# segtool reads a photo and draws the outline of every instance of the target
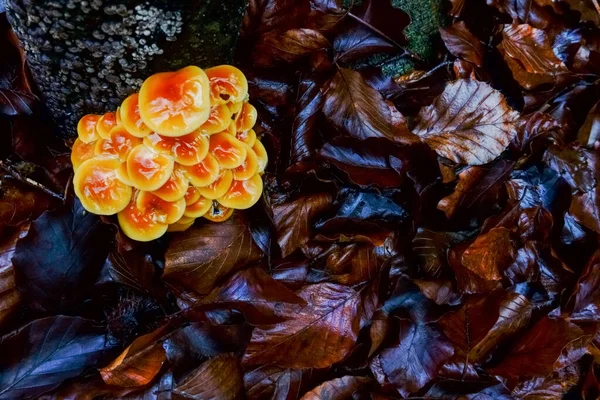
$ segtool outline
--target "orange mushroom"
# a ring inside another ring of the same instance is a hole
[[[119,180],[127,185],[132,186],[133,186],[129,177],[127,169],[127,164],[126,162],[122,162],[120,166],[118,167],[116,171],[116,175]]]
[[[153,214],[153,220],[162,223],[171,224],[177,222],[184,214],[186,207],[185,201],[183,198],[172,202],[164,200],[150,192],[140,191],[136,199],[136,205],[138,209],[143,210],[147,213],[149,212]]]
[[[248,83],[246,77],[238,68],[228,65],[222,65],[207,69],[206,74],[210,82],[210,88],[211,102],[214,104],[224,104],[230,102],[234,103],[244,101],[248,92]]]
[[[77,131],[78,137],[82,142],[86,143],[90,143],[96,141],[99,137],[96,131],[96,126],[101,116],[93,114],[88,114],[81,118],[78,123],[77,127]]]
[[[251,207],[261,198],[263,187],[263,183],[261,177],[257,174],[250,179],[242,181],[234,180],[225,194],[217,199],[218,202],[228,208],[241,209],[246,209]]]
[[[189,185],[189,181],[184,172],[181,168],[176,166],[168,180],[163,186],[156,190],[152,192],[155,195],[166,201],[172,202],[184,198],[188,190]]]
[[[194,223],[195,219],[191,218],[189,222],[179,222],[179,221],[173,224],[169,225],[167,232],[181,232],[185,231],[191,227]],[[181,219],[185,218],[187,217],[181,217],[183,218]]]
[[[74,143],[72,148],[71,157],[71,161],[73,166],[73,170],[76,171],[83,162],[93,157],[95,144],[94,142],[86,143],[81,140],[77,138]]]
[[[189,224],[190,222],[192,223],[197,219],[195,218],[188,217],[184,215],[174,224]]]
[[[136,204],[136,200],[132,198],[132,200],[123,211],[119,212],[117,216],[119,224],[125,235],[134,240],[145,242],[153,240],[158,238],[165,234],[169,226],[169,225],[156,219],[155,213],[150,209],[139,209]]]
[[[174,162],[173,158],[167,155],[158,153],[145,145],[141,144],[134,148],[129,154],[127,161],[127,170],[129,179],[136,188],[146,191],[153,191],[158,189],[164,185],[169,179],[174,169]]]
[[[201,195],[209,199],[216,199],[224,195],[228,190],[233,180],[233,174],[231,170],[222,170],[218,177],[214,182],[207,186],[201,187],[197,187]]]
[[[255,152],[250,148],[248,148],[246,158],[242,164],[234,169],[233,170],[233,178],[236,180],[245,180],[249,179],[258,172],[258,158]]]
[[[118,158],[108,157],[96,157],[87,160],[80,165],[75,174],[73,181],[74,189],[77,196],[86,210],[92,213],[100,215],[111,215],[121,211],[126,207],[130,200],[132,195],[132,188],[119,180],[116,175],[116,171],[120,165]]]
[[[134,93],[125,99],[121,105],[119,114],[123,124],[128,131],[134,136],[141,138],[148,136],[152,131],[144,123],[140,115],[138,103],[138,93]]]
[[[116,112],[109,112],[101,116],[98,121],[96,127],[96,131],[99,137],[103,139],[109,139],[110,132],[117,124]]]
[[[190,66],[174,72],[157,73],[146,79],[140,90],[138,99],[140,115],[145,125],[155,132],[165,136],[177,137],[185,135],[194,131],[207,121],[210,115],[210,84],[204,71],[196,66]]]
[[[203,217],[213,222],[223,222],[230,218],[234,211],[234,208],[228,208],[222,205],[215,201],[213,201],[211,207],[207,213],[203,215]]]
[[[221,132],[214,135],[210,136],[209,152],[217,159],[220,167],[230,169],[235,168],[242,164],[246,158],[247,146],[232,135],[225,132]]]
[[[190,166],[200,162],[207,156],[209,149],[209,138],[198,130],[189,134],[178,137],[172,137],[162,136],[154,132],[144,139],[145,144],[158,152],[168,154],[174,157],[175,161],[182,165]]]
[[[236,132],[247,131],[253,128],[257,120],[257,112],[256,108],[249,103],[244,101],[242,109],[237,114],[235,119],[236,123]]]
[[[244,101],[239,101],[241,102],[231,102],[227,103],[227,105],[230,110],[232,117],[234,120],[237,114],[242,108],[243,107]]]
[[[266,150],[260,140],[257,139],[252,149],[256,154],[258,159],[258,173],[262,173],[264,172],[268,162],[268,156]]]
[[[121,161],[125,161],[131,150],[136,146],[142,143],[141,139],[131,135],[125,127],[121,125],[116,125],[110,132],[108,139],[101,139],[96,142],[95,150],[94,151],[96,155],[112,155],[118,157]]]
[[[191,184],[198,187],[208,186],[209,185],[216,181],[219,176],[220,169],[216,158],[209,153],[202,162],[199,163],[192,166],[182,166],[183,169]]]
[[[200,199],[201,195],[197,188],[193,186],[189,186],[184,198],[186,202],[186,205],[190,205],[194,203]]]
[[[227,129],[232,119],[232,115],[227,105],[223,104],[219,105],[212,106],[209,118],[198,130],[203,133],[210,135],[223,131]]]
[[[193,218],[197,218],[203,216],[207,212],[208,212],[212,205],[213,200],[202,197],[200,197],[196,202],[187,206],[184,213],[185,217]]]
[[[254,145],[257,138],[256,132],[252,129],[245,131],[237,131],[235,135],[237,139],[243,142],[252,148]]]

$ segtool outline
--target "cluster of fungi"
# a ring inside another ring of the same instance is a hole
[[[204,70],[192,65],[175,72],[158,73],[148,78],[138,92],[125,99],[117,111],[99,115],[85,115],[77,125],[78,137],[73,145],[71,157],[75,175],[73,180],[75,193],[86,210],[97,215],[117,215],[120,227],[127,236],[137,241],[149,241],[160,237],[168,231],[182,231],[188,229],[199,216],[218,223],[229,218],[235,209],[247,209],[258,201],[262,193],[263,185],[261,176],[267,164],[266,151],[253,129],[257,116],[256,110],[248,101],[248,85],[244,74],[235,67],[224,65]]]

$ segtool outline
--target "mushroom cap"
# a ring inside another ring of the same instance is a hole
[[[197,129],[210,117],[210,84],[206,75],[203,70],[195,66],[189,66],[174,72],[157,73],[146,79],[140,90],[138,100],[140,114],[144,124],[153,131],[165,136],[177,137],[190,133]]]
[[[151,212],[153,215],[153,220],[162,223],[169,224],[177,222],[184,214],[186,206],[184,198],[172,202],[166,201],[155,195],[149,192],[140,191],[136,199],[136,204],[137,208],[146,212],[146,213]]]
[[[258,159],[258,173],[262,173],[264,172],[268,162],[268,156],[266,150],[263,145],[261,141],[257,139],[252,149],[256,154]]]
[[[230,218],[234,211],[234,208],[228,208],[222,205],[215,201],[213,201],[211,207],[208,212],[203,215],[203,217],[211,221],[216,223],[223,222]]]
[[[248,83],[244,74],[236,67],[229,65],[220,65],[206,70],[206,74],[210,82],[210,94],[212,104],[224,104],[230,102],[241,102],[246,98],[248,91]]]
[[[186,207],[184,215],[186,217],[193,218],[197,218],[203,216],[211,208],[213,200],[201,197],[196,201],[196,202]]]
[[[128,176],[133,186],[140,190],[149,191],[153,191],[158,189],[164,185],[169,179],[174,169],[174,162],[173,158],[165,154],[161,154],[154,151],[145,145],[141,144],[131,150],[127,159],[127,168]]]
[[[155,219],[155,215],[151,209],[139,209],[136,204],[136,200],[132,198],[132,200],[123,211],[119,212],[117,216],[119,224],[125,235],[134,240],[145,242],[153,240],[158,238],[165,234],[168,228],[168,224],[163,223]]]
[[[209,152],[216,158],[221,168],[231,169],[237,167],[243,163],[246,157],[247,147],[244,143],[235,138],[235,136],[225,132],[221,132],[210,136]]]
[[[254,145],[257,138],[256,131],[255,133],[254,129],[249,129],[251,130],[243,131],[239,131],[235,133],[236,138],[246,144],[250,147],[252,148]]]
[[[121,105],[119,115],[124,126],[132,135],[141,138],[148,136],[153,131],[145,125],[140,115],[138,101],[139,93],[134,93],[125,99]]]
[[[227,192],[233,181],[233,174],[231,170],[222,170],[218,177],[214,182],[207,186],[201,187],[197,187],[201,195],[209,199],[216,199],[225,195]]]
[[[77,138],[74,143],[72,148],[71,155],[71,161],[73,166],[73,170],[76,171],[83,162],[95,156],[94,155],[95,142],[86,143],[81,140]]]
[[[168,226],[167,232],[181,232],[185,231],[191,227],[194,223],[196,219],[191,219],[191,221],[185,222],[177,222]],[[186,217],[181,217],[184,218]]]
[[[247,131],[253,128],[257,120],[257,111],[255,107],[248,102],[244,102],[242,107],[240,111],[236,115],[235,122],[236,120],[236,132]]]
[[[187,191],[184,197],[186,202],[186,205],[190,205],[194,203],[200,199],[202,197],[197,187],[191,186],[189,186]]]
[[[77,127],[77,131],[78,137],[82,142],[86,143],[90,143],[96,141],[99,137],[96,131],[96,126],[101,116],[94,114],[89,114],[82,117],[79,121]]]
[[[127,164],[126,162],[122,162],[120,166],[117,168],[116,173],[118,179],[122,182],[126,184],[126,185],[133,186],[128,174],[127,168]]]
[[[97,215],[111,215],[119,212],[125,208],[129,202],[132,196],[132,188],[128,185],[120,181],[117,177],[116,171],[121,164],[118,158],[110,157],[96,157],[83,162],[76,171],[73,181],[75,193],[86,210]]]
[[[226,130],[232,120],[232,115],[227,105],[222,104],[216,105],[211,108],[210,115],[208,119],[198,130],[205,134],[210,135]]]
[[[136,137],[130,134],[126,128],[122,125],[116,125],[110,132],[108,139],[99,139],[96,143],[95,149],[94,151],[96,155],[112,155],[117,157],[122,161],[126,161],[129,154],[133,148],[142,143],[142,139]]]
[[[209,153],[200,163],[190,166],[182,166],[183,169],[191,184],[198,187],[202,187],[207,186],[216,181],[219,176],[220,169],[216,158]]]
[[[263,183],[261,177],[257,174],[250,179],[242,181],[234,180],[228,190],[224,195],[217,199],[218,202],[226,207],[236,209],[246,209],[251,207],[261,198],[263,187]]]
[[[209,137],[198,130],[183,136],[177,137],[172,137],[162,136],[156,133],[152,133],[148,137],[144,138],[144,143],[157,152],[171,155],[175,161],[182,165],[190,166],[200,162],[207,156],[209,149]]]
[[[241,101],[237,102],[228,102],[227,105],[230,110],[232,117],[232,119],[235,119],[236,114],[239,113],[243,106],[244,102],[245,101]]]
[[[98,121],[96,127],[96,131],[99,137],[103,139],[109,139],[110,132],[114,127],[118,125],[117,123],[116,112],[108,112],[101,116]]]
[[[183,198],[186,194],[188,190],[189,184],[189,180],[185,175],[182,169],[176,166],[173,171],[173,172],[166,183],[158,189],[152,192],[153,194],[166,201],[171,201],[169,202],[177,201]]]
[[[193,222],[197,219],[195,218],[188,217],[184,215],[174,224],[190,224],[188,223]]]
[[[252,178],[258,171],[258,158],[255,152],[250,148],[248,148],[246,158],[242,164],[234,169],[233,170],[233,178],[236,180],[246,180]]]

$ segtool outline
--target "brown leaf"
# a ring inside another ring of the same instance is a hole
[[[544,400],[563,399],[565,394],[573,387],[577,384],[580,379],[580,372],[576,366],[572,366],[568,368],[564,368],[544,377],[536,377],[524,380],[517,385],[512,391],[513,396],[519,399],[528,400]]]
[[[39,191],[34,190],[10,179],[2,177],[0,180],[0,225],[8,225],[15,226],[27,221],[35,219],[51,206],[51,199],[45,194]]]
[[[254,51],[258,65],[270,67],[276,59],[289,63],[293,63],[304,57],[308,56],[317,52],[326,50],[332,46],[324,35],[313,29],[300,28],[298,29],[291,29],[282,33],[278,31],[268,32],[258,40],[258,46]]]
[[[596,176],[598,176],[596,171],[600,166],[598,162],[596,153],[576,145],[572,145],[562,148],[558,146],[550,146],[543,157],[548,166],[562,176],[570,185],[574,193],[585,193],[595,188],[597,184]]]
[[[296,101],[296,113],[292,127],[290,165],[294,165],[306,160],[313,156],[317,153],[318,123],[323,103],[323,95],[321,89],[321,84],[311,79],[305,79],[300,82],[298,90],[298,98]]]
[[[465,251],[462,256],[462,264],[467,268],[482,278],[488,280],[500,280],[504,271],[513,261],[516,255],[516,251],[510,237],[510,232],[504,228],[494,228],[487,233],[478,237]]]
[[[325,115],[334,126],[349,135],[361,140],[369,138],[386,138],[393,141],[407,144],[414,143],[415,139],[405,126],[399,126],[394,122],[400,119],[398,111],[390,108],[378,92],[366,83],[360,73],[349,69],[339,68],[332,80],[325,94],[325,102],[323,108]]]
[[[283,257],[290,255],[310,239],[312,232],[312,224],[317,216],[328,208],[329,208],[332,202],[332,196],[327,193],[319,193],[307,196],[304,196],[292,201],[273,205],[273,216],[277,239],[282,252]]]
[[[242,376],[242,371],[237,357],[230,353],[225,353],[206,361],[187,376],[172,392],[173,399],[237,399],[242,396],[244,389],[244,384]]]
[[[502,94],[483,82],[462,79],[448,84],[442,94],[434,100],[433,104],[422,109],[419,114],[413,132],[420,137],[441,156],[458,163],[473,165],[485,164],[493,160],[501,154],[515,135],[515,126],[516,114],[508,105]]]
[[[176,236],[171,242],[165,257],[164,279],[204,294],[208,293],[217,281],[243,266],[256,261],[262,257],[262,253],[253,241],[246,220],[237,213],[226,222],[217,224],[209,223],[194,226],[188,230]]]
[[[15,251],[15,247],[18,240],[27,234],[29,226],[27,224],[15,229],[10,233],[6,232],[8,236],[4,238],[4,242],[0,248],[0,327],[19,308],[21,296],[16,287],[15,280],[15,274],[12,259]]]
[[[598,290],[600,283],[600,251],[596,251],[591,257],[576,284],[567,305],[568,319],[577,323],[594,322],[600,320],[600,291]]]
[[[577,137],[578,141],[583,145],[588,148],[594,148],[600,140],[600,102],[597,102],[592,108],[589,112],[587,117],[584,123],[579,130]]]
[[[244,383],[248,400],[261,400],[266,398],[282,400],[294,400],[300,398],[301,386],[309,379],[304,375],[310,375],[310,370],[283,369],[269,365],[264,365],[256,368],[247,372],[244,376]]]
[[[449,52],[456,56],[472,63],[479,67],[483,66],[482,65],[485,51],[484,47],[478,38],[471,33],[463,21],[460,21],[446,28],[440,28],[440,34]]]
[[[153,332],[139,337],[130,345],[114,360],[109,365],[99,370],[104,382],[110,385],[125,387],[138,387],[143,386],[151,382],[161,369],[163,364],[167,359],[165,351],[162,345],[162,341],[158,341],[167,331],[167,325],[157,329]]]
[[[244,365],[269,364],[271,363],[280,367],[299,368],[325,368],[343,359],[350,351],[356,342],[361,318],[360,294],[350,287],[325,283],[307,286],[299,291],[298,295],[308,303],[306,307],[294,307],[289,309],[286,321],[267,327],[255,329],[243,359]]]
[[[588,21],[593,23],[598,27],[600,27],[600,10],[598,4],[595,0],[563,0],[563,2],[567,3],[571,9],[579,12],[581,21]]]
[[[459,173],[457,183],[454,192],[440,200],[437,205],[437,208],[445,213],[447,218],[451,219],[457,210],[466,194],[474,188],[485,175],[487,171],[485,168],[478,166],[471,166],[473,167],[468,167]]]
[[[372,382],[372,378],[357,376],[346,376],[334,379],[323,383],[305,394],[300,400],[318,400],[322,399],[335,400],[344,400],[352,397],[352,394]]]
[[[572,198],[569,213],[582,225],[600,234],[600,184],[593,189],[583,194],[575,195]]]
[[[453,348],[442,333],[432,325],[416,323],[401,319],[400,326],[399,342],[397,346],[385,349],[380,353],[379,357],[383,371],[388,380],[393,383],[401,394],[406,397],[411,393],[415,392],[427,384],[431,379],[435,378],[440,367],[451,357],[454,352]]]

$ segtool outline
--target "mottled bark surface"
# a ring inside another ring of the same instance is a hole
[[[77,120],[86,113],[100,113],[115,109],[127,95],[138,89],[145,78],[155,72],[177,69],[192,64],[204,67],[231,62],[247,0],[67,0],[7,0],[8,18],[24,47],[31,70],[60,133],[65,136],[74,135]]]

